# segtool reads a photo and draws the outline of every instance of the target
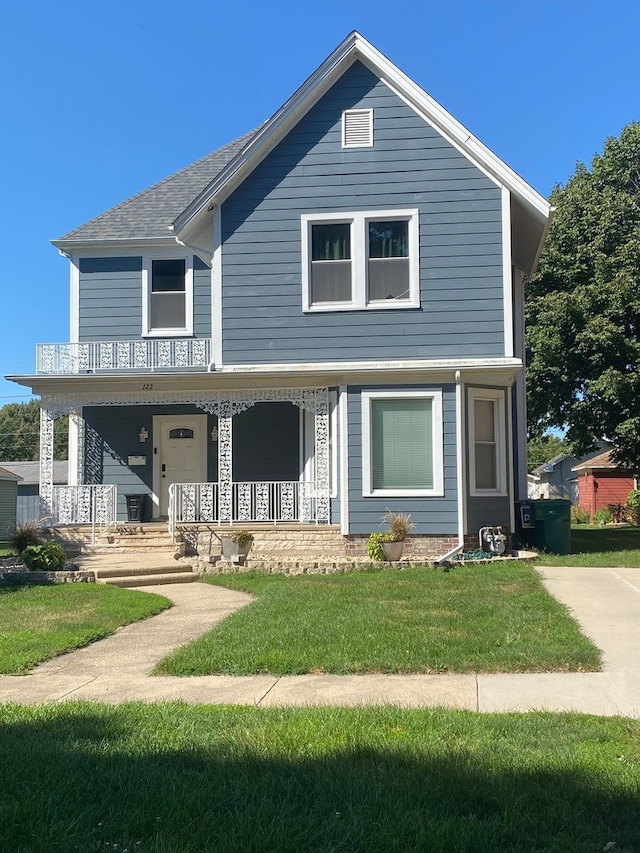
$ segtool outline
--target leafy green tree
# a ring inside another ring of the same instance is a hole
[[[538,466],[561,454],[568,452],[567,444],[560,436],[549,433],[543,435],[535,436],[529,440],[527,445],[528,459],[528,470],[531,471]]]
[[[638,472],[640,467],[640,122],[630,123],[617,138],[607,139],[602,154],[594,156],[590,170],[580,162],[567,185],[554,188],[550,201],[558,209],[536,274],[527,285],[528,406],[530,435],[539,435],[550,427],[566,428],[566,439],[576,456],[595,449],[597,439],[605,438],[614,445],[614,459]]]
[[[10,403],[0,408],[0,459],[7,461],[30,461],[39,459],[40,405],[39,400],[32,400],[26,403]],[[56,421],[54,428],[54,459],[66,459],[68,452],[68,418],[64,417]]]

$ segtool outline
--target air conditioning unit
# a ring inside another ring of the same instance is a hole
[[[479,545],[481,550],[496,556],[502,555],[506,548],[506,535],[502,533],[502,527],[491,527],[487,526],[480,529],[479,534]]]

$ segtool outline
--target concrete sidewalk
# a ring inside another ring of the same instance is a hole
[[[545,584],[552,594],[569,606],[586,632],[604,652],[604,672],[595,673],[554,673],[511,675],[349,675],[256,676],[150,677],[152,666],[172,649],[196,637],[251,600],[243,593],[205,584],[146,586],[143,590],[164,595],[174,601],[174,607],[146,621],[122,628],[113,636],[40,665],[27,676],[0,676],[0,700],[27,704],[75,699],[111,702],[181,700],[191,703],[279,706],[392,704],[405,707],[441,706],[479,711],[520,711],[533,710],[572,711],[603,715],[640,716],[640,668],[637,651],[640,647],[640,569],[606,569],[541,568]]]

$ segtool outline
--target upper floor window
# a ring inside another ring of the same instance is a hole
[[[193,284],[192,265],[188,258],[149,258],[146,263],[143,278],[143,299],[146,303],[146,310],[143,310],[143,334],[154,335],[179,335],[192,334],[193,324]]]
[[[303,306],[304,311],[419,307],[419,215],[417,210],[402,211],[384,211],[337,214],[310,214],[302,216]]]

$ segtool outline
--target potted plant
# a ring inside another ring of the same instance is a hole
[[[240,563],[244,562],[250,550],[254,540],[254,535],[245,530],[233,530],[228,536],[221,537],[223,559]]]
[[[415,525],[411,520],[410,513],[397,513],[388,509],[381,521],[389,526],[389,531],[384,533],[377,533],[371,534],[367,546],[368,554],[372,559],[393,562],[400,560],[403,552],[404,542],[409,532]]]

